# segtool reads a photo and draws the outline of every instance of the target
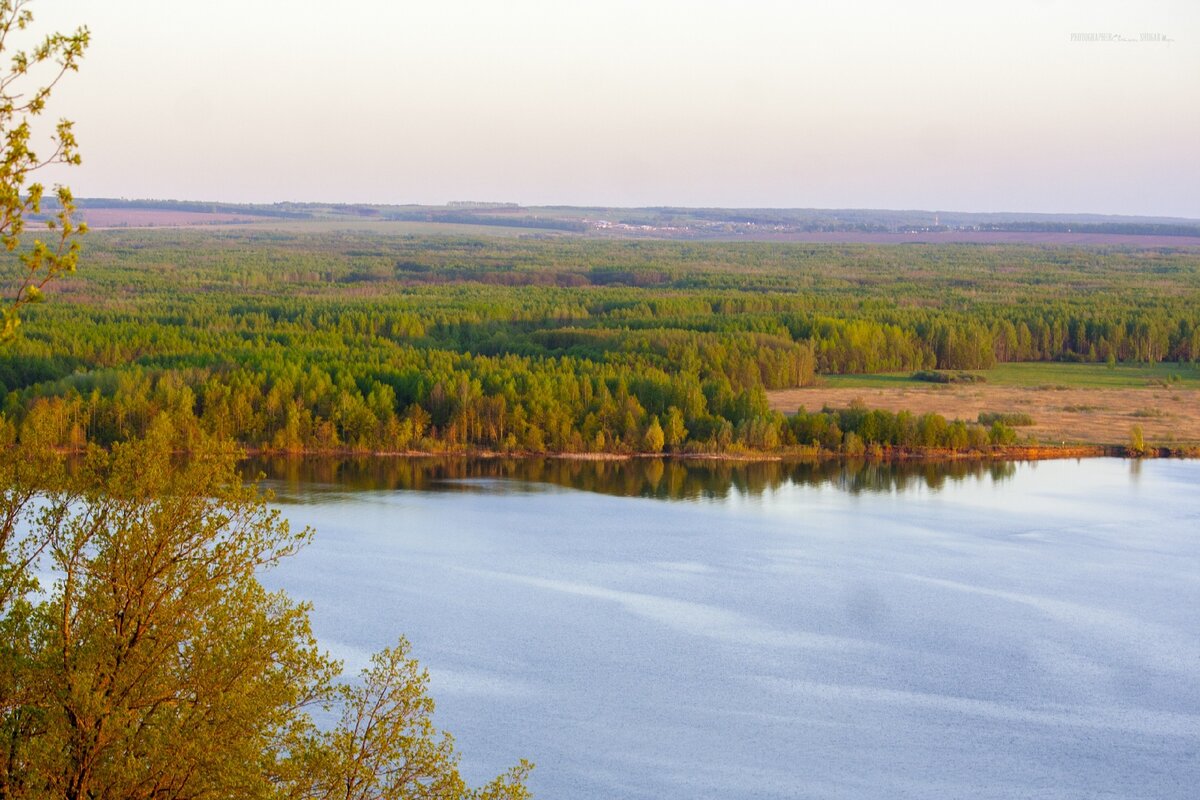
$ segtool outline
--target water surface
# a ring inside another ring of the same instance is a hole
[[[316,528],[314,544],[267,578],[313,604],[316,635],[353,670],[402,631],[431,673],[438,723],[456,734],[468,775],[478,782],[524,756],[539,763],[531,784],[540,798],[978,798],[1194,798],[1200,767],[1200,462],[1094,460],[1013,465],[712,464],[467,461],[258,462],[289,520]]]

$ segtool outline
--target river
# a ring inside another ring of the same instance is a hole
[[[312,545],[264,578],[312,604],[315,634],[352,671],[403,632],[430,673],[438,725],[454,732],[468,777],[478,783],[524,756],[538,763],[530,784],[538,798],[581,800],[624,798],[1194,798],[1200,770],[1200,461],[1094,459],[1030,463],[921,465],[518,461],[256,461],[286,518],[317,530]]]

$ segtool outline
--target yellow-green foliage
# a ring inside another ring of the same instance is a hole
[[[452,740],[432,726],[426,675],[412,659],[405,641],[379,655],[357,683],[339,682],[339,665],[320,651],[310,632],[307,607],[263,588],[256,576],[304,544],[310,531],[293,532],[253,489],[237,480],[234,449],[200,436],[185,462],[173,455],[181,434],[164,414],[152,421],[148,438],[89,453],[85,463],[70,471],[39,442],[5,446],[0,456],[0,740],[0,796],[36,799],[237,797],[242,798],[527,798],[523,782],[530,766],[524,762],[477,791],[461,779]],[[340,714],[340,723],[320,730],[308,712],[325,705]],[[34,563],[54,582],[39,585]]]
[[[50,240],[49,244],[36,237],[30,241],[23,239],[29,217],[41,214],[45,188],[30,177],[51,164],[77,165],[81,163],[71,121],[60,120],[49,137],[39,143],[35,136],[39,118],[45,111],[52,90],[65,73],[76,71],[90,40],[88,30],[82,27],[70,34],[51,33],[30,47],[22,48],[13,41],[34,22],[29,0],[0,0],[0,60],[8,64],[7,71],[0,71],[0,241],[12,264],[3,270],[5,303],[0,304],[0,344],[14,339],[20,320],[18,313],[23,306],[41,302],[45,286],[62,275],[74,273],[78,259],[77,235],[86,232],[86,225],[73,223],[74,203],[69,189],[61,186],[56,188],[57,212],[44,224]]]
[[[790,445],[786,418],[771,411],[766,391],[808,385],[821,373],[985,369],[992,382],[1004,383],[1008,362],[1039,360],[1038,375],[1089,371],[1061,360],[1093,362],[1089,375],[1124,380],[1132,362],[1200,357],[1200,254],[1183,251],[1103,251],[1037,247],[873,246],[529,240],[244,231],[107,232],[88,236],[87,269],[72,278],[72,298],[26,310],[24,336],[0,352],[0,412],[17,426],[34,425],[69,448],[84,440],[105,444],[142,435],[156,414],[167,412],[180,430],[235,438],[246,447],[279,452],[322,451],[644,452],[646,429],[656,417],[671,453],[772,449]],[[1162,373],[1191,381],[1196,369],[1182,363]],[[1106,371],[1102,362],[1113,353],[1122,367]]]

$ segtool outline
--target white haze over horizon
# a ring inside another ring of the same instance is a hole
[[[1021,0],[1006,4],[680,0],[591,2],[346,0],[336,6],[304,0],[212,0],[206,4],[137,0],[39,0],[33,4],[37,31],[87,24],[94,40],[80,72],[59,86],[48,113],[75,119],[85,165],[46,176],[69,184],[78,196],[197,199],[251,202],[300,201],[410,203],[483,200],[549,205],[886,208],[1200,216],[1200,4],[1185,2],[1065,2]],[[1133,41],[1075,41],[1072,34],[1113,34]],[[1160,34],[1172,41],[1140,41],[1142,34]]]

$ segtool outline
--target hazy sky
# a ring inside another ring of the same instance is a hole
[[[311,200],[404,203],[485,200],[567,204],[921,208],[967,210],[1078,211],[1200,217],[1200,2],[1179,2],[872,2],[469,0],[342,0],[336,3],[301,0],[35,0],[38,29],[88,24],[94,39],[81,71],[55,94],[50,113],[75,118],[85,165],[53,177],[68,181],[77,195],[258,201]],[[1113,34],[1136,40],[1148,32],[1174,41],[1072,41],[1072,34]]]

